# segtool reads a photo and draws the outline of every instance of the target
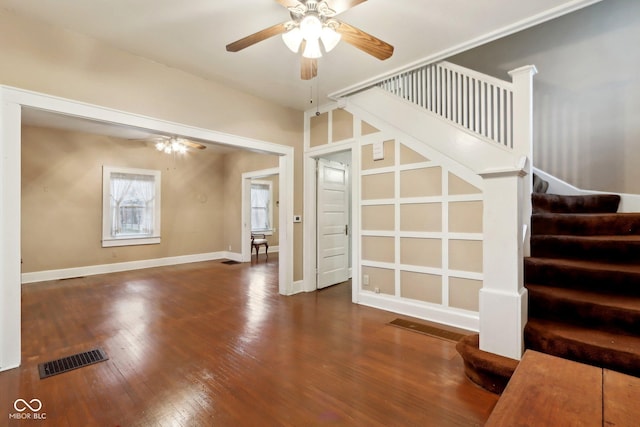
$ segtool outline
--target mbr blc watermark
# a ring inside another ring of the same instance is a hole
[[[34,398],[27,402],[25,399],[19,398],[14,401],[13,407],[16,412],[14,413],[9,413],[9,419],[23,420],[27,419],[34,420],[46,420],[46,412],[41,412],[43,406],[42,402],[38,399]]]

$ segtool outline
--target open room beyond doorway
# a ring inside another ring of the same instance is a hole
[[[293,207],[293,148],[268,142],[255,140],[138,115],[130,113],[8,87],[0,87],[0,96],[3,100],[0,112],[1,135],[0,154],[1,161],[0,174],[2,210],[0,214],[0,233],[3,237],[0,247],[0,314],[0,371],[14,368],[20,365],[21,331],[21,196],[21,131],[23,111],[33,109],[68,117],[171,135],[178,135],[206,143],[219,144],[272,154],[278,156],[278,168],[280,176],[280,224],[280,245],[279,292],[284,295],[291,295],[293,287]],[[153,266],[144,264],[137,268]],[[162,258],[157,265],[164,265]]]

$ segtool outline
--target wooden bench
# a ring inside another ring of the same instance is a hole
[[[485,425],[489,427],[544,426],[627,426],[638,425],[640,418],[640,379],[617,372],[575,362],[529,350],[524,355],[515,372]]]

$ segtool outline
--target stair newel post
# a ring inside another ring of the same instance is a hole
[[[481,174],[484,180],[483,247],[483,287],[480,292],[480,350],[519,360],[524,352],[523,334],[527,319],[527,291],[524,287],[523,257],[529,255],[530,218],[531,214],[532,169],[533,105],[533,77],[537,71],[534,66],[525,66],[509,72],[513,80],[512,119],[513,151],[520,163],[507,170],[491,171]]]
[[[519,360],[524,350],[523,333],[527,320],[527,291],[524,287],[522,231],[521,202],[527,176],[523,163],[521,168],[483,173],[484,185],[483,234],[483,286],[480,291],[479,308],[479,324],[480,350]]]
[[[513,89],[512,112],[513,151],[520,157],[525,157],[528,161],[525,167],[526,176],[524,180],[522,207],[521,214],[525,228],[524,239],[524,256],[530,256],[530,242],[531,214],[532,210],[530,194],[532,193],[533,181],[532,167],[533,163],[533,78],[537,71],[536,66],[528,65],[510,71],[509,74],[512,78]]]

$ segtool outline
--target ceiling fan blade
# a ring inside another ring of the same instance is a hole
[[[278,3],[287,8],[291,7],[295,7],[302,3],[301,2],[297,0],[276,0]]]
[[[318,69],[317,59],[313,59],[309,58],[301,57],[301,80],[309,80],[317,76],[317,67]]]
[[[226,50],[230,52],[236,52],[259,42],[265,40],[269,38],[283,33],[287,31],[285,23],[280,23],[255,33],[231,43],[226,46]]]
[[[187,139],[181,139],[180,142],[186,146],[191,148],[203,150],[207,147],[203,144],[197,143]]]
[[[334,11],[336,12],[336,15],[356,6],[361,3],[362,3],[368,0],[326,0],[327,5]]]
[[[340,24],[336,30],[342,36],[342,40],[367,53],[381,60],[385,60],[392,56],[394,50],[393,46],[355,27],[340,21]]]

